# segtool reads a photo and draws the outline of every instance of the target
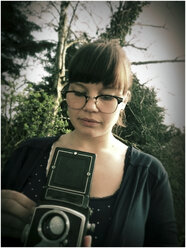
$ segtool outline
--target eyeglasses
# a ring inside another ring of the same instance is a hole
[[[68,106],[73,109],[79,110],[84,108],[88,101],[91,98],[95,100],[96,107],[98,108],[100,112],[105,113],[111,113],[115,112],[118,106],[123,100],[123,98],[121,97],[109,95],[99,95],[95,97],[92,97],[85,95],[86,94],[78,91],[66,91],[65,94],[65,99],[67,103]]]

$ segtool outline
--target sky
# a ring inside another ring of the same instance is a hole
[[[149,6],[145,6],[143,10],[132,29],[132,33],[127,36],[127,40],[139,47],[148,48],[147,51],[139,50],[134,48],[128,47],[125,48],[128,57],[131,62],[138,61],[174,59],[177,57],[184,59],[185,53],[185,8],[183,2],[169,1],[153,1]],[[149,87],[154,87],[156,90],[160,106],[165,108],[165,124],[173,124],[179,128],[183,128],[185,125],[185,104],[184,100],[185,94],[185,63],[162,63],[160,64],[155,64],[132,66],[132,70],[137,76],[141,84],[145,84]],[[91,17],[83,7],[79,7],[77,14],[78,17],[73,25],[73,29],[75,32],[84,31],[88,31],[90,35],[94,34],[96,30],[96,26],[103,28],[109,24],[110,11],[105,2],[98,1],[96,2],[90,1],[88,4],[88,10],[92,15]],[[39,64],[31,70],[27,72],[28,79],[35,81],[39,81],[44,74],[43,68]],[[57,39],[57,34],[47,29],[41,34],[35,33],[36,39]],[[38,3],[36,1],[33,7],[39,11]],[[148,26],[147,25],[164,26],[164,28],[160,28]],[[47,14],[44,18],[45,21],[49,20]],[[113,1],[112,4],[117,5],[117,1]]]
[[[133,42],[140,47],[148,47],[148,52],[143,52],[137,51],[131,48],[126,50],[131,61],[161,60],[168,59],[175,59],[177,56],[184,60],[185,50],[185,8],[183,4],[184,3],[160,1],[162,2],[153,2],[149,7],[145,7],[137,22],[161,26],[165,26],[165,28],[155,28],[144,26],[140,26],[136,25],[133,29],[132,33],[128,39],[134,38]],[[164,107],[166,111],[165,120],[166,125],[174,123],[177,127],[182,128],[185,124],[185,63],[165,63],[163,64],[155,64],[139,66],[133,66],[132,69],[142,83],[148,82],[146,85],[150,87],[155,87],[158,97],[160,106]]]

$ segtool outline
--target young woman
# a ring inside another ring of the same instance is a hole
[[[57,137],[32,139],[27,141],[13,154],[5,168],[2,178],[2,230],[2,236],[20,238],[22,231],[39,199],[42,187],[46,182],[46,167],[51,161],[55,148],[60,147],[88,152],[96,154],[95,166],[91,183],[90,198],[90,207],[94,210],[90,220],[97,225],[92,236],[92,246],[105,246],[109,247],[124,246],[177,246],[177,236],[172,197],[167,174],[161,163],[154,157],[126,145],[112,134],[112,130],[130,98],[130,89],[132,81],[130,66],[123,49],[115,43],[96,42],[84,46],[78,51],[72,60],[69,69],[69,81],[63,92],[68,108],[68,115],[74,128],[72,132]]]

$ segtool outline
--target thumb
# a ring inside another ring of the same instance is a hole
[[[92,240],[92,236],[88,235],[84,237],[84,247],[91,247]]]

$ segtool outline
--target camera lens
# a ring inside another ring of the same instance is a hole
[[[65,224],[63,219],[59,216],[55,216],[50,220],[49,227],[49,228],[53,234],[57,235],[61,235],[63,232],[65,228]]]
[[[55,240],[61,237],[61,236],[65,230],[65,221],[63,217],[55,213],[50,213],[50,214],[46,216],[43,220],[42,225],[42,229],[43,233],[47,239],[51,240]]]
[[[68,234],[70,226],[69,220],[67,216],[64,212],[56,210],[52,210],[47,212],[42,216],[38,227],[38,231],[41,237],[45,240],[51,242],[61,241],[65,239],[65,238]]]

